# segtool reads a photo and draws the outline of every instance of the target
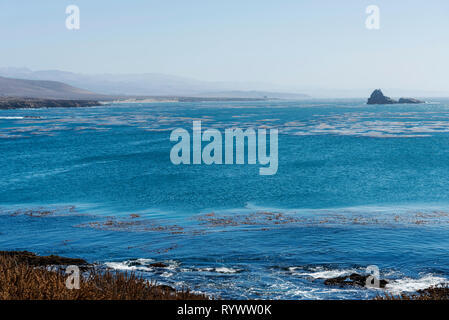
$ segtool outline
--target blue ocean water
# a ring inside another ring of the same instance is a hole
[[[414,105],[368,106],[361,100],[340,100],[119,104],[90,108],[20,110],[0,110],[0,250],[27,250],[43,254],[54,254],[84,258],[105,268],[136,272],[159,282],[203,292],[222,298],[325,299],[371,298],[385,291],[378,289],[329,287],[323,284],[325,279],[354,272],[363,273],[370,264],[379,267],[381,277],[389,280],[386,290],[391,293],[408,292],[447,282],[449,276],[449,100],[431,98],[429,103]],[[168,140],[174,128],[192,129],[193,120],[201,120],[203,128],[275,128],[279,130],[279,166],[276,176],[259,176],[260,165],[172,165],[169,152],[175,143]],[[150,266],[154,262],[164,262],[168,267],[158,268]]]

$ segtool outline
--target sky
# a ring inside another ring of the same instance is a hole
[[[218,1],[214,0],[158,0],[109,1],[99,0],[38,0],[0,0],[0,67],[26,67],[36,70],[55,69],[80,73],[160,73],[194,78],[208,81],[267,82],[293,88],[315,87],[349,89],[385,87],[449,92],[449,0],[418,1],[414,0],[341,0],[293,0],[237,0]],[[80,10],[80,30],[68,30],[65,25],[66,6],[76,4]],[[365,11],[368,5],[377,5],[380,10],[380,30],[370,30],[364,25],[368,15]]]

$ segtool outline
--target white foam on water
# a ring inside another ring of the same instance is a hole
[[[158,262],[155,259],[141,258],[138,259],[134,259],[128,260],[121,262],[108,262],[104,263],[105,266],[112,269],[126,271],[136,271],[153,272],[162,269],[160,268],[151,266],[151,264]],[[168,270],[160,275],[164,277],[172,276],[174,271],[179,268],[179,262],[172,260],[162,262],[168,266],[163,268],[164,270]]]
[[[106,262],[105,265],[109,268],[116,270],[131,271],[150,271],[150,272],[154,270],[153,268],[148,266],[151,263],[155,261],[152,259],[148,259],[138,258],[140,259],[133,260],[129,260],[122,262]]]
[[[232,274],[237,273],[241,271],[241,269],[237,269],[226,267],[216,267],[218,268],[210,267],[202,267],[204,268],[199,268],[195,270],[188,270],[190,271],[209,272],[221,273],[226,274]]]
[[[214,270],[214,268],[209,267],[206,267],[202,268],[198,268],[197,271],[202,272],[213,272]],[[191,271],[195,271],[193,270],[188,270]]]
[[[415,291],[426,289],[430,287],[449,283],[448,279],[430,274],[428,274],[418,279],[404,278],[395,280],[386,285],[386,290],[393,294],[399,294],[403,292],[417,292]]]
[[[165,272],[161,274],[162,277],[167,278],[171,277],[175,274],[169,272]]]
[[[125,264],[127,263],[119,262],[108,262],[104,264],[109,268],[116,270],[129,271],[152,271],[152,269],[147,267],[132,266]]]
[[[332,278],[339,277],[353,273],[353,271],[347,270],[327,270],[329,271],[324,271],[308,273],[302,273],[302,275],[309,276],[315,279],[328,279]]]
[[[3,116],[5,117],[0,117],[0,120],[11,120],[24,119],[24,117],[18,116]]]
[[[315,279],[327,279],[344,276],[345,275],[350,275],[350,274],[359,272],[358,270],[352,269],[341,269],[327,270],[321,267],[312,268],[310,272],[306,271],[299,267],[290,267],[289,270],[294,275],[311,277]]]
[[[152,259],[141,258],[134,260],[130,260],[131,264],[133,262],[137,262],[144,265],[145,264],[152,263],[156,260]]]
[[[269,294],[276,299],[282,299],[289,298],[310,300],[335,299],[344,299],[356,295],[362,298],[369,295],[367,291],[364,292],[363,289],[351,287],[338,288],[330,287],[325,287],[310,285],[299,285],[296,283],[279,279],[279,282],[274,283],[269,286]],[[264,292],[260,292],[262,295],[268,292],[262,291]]]
[[[219,273],[224,273],[229,274],[236,273],[240,271],[239,269],[236,269],[224,267],[218,267],[220,268],[215,268],[215,271]]]
[[[171,260],[167,260],[169,261],[164,261],[169,265],[165,268],[168,270],[172,270],[172,271],[177,269],[178,268],[179,268],[180,263],[177,261]]]

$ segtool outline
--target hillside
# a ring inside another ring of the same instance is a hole
[[[298,99],[305,99],[310,97],[304,94],[286,93],[281,92],[259,91],[254,90],[252,91],[235,91],[213,92],[208,92],[195,95],[196,96],[204,97],[225,98],[234,97],[232,98],[255,99],[289,99],[293,100]]]
[[[36,98],[55,99],[100,99],[106,96],[100,95],[92,92],[68,85],[64,83],[56,81],[38,80],[29,80],[0,77],[0,96]]]
[[[288,99],[305,98],[306,96],[296,92],[296,89],[292,92],[286,89],[271,84],[263,83],[228,82],[219,81],[217,82],[203,81],[190,78],[154,73],[132,74],[83,74],[57,70],[47,70],[35,71],[25,68],[0,68],[0,76],[11,78],[16,78],[34,80],[48,80],[62,82],[77,87],[103,94],[119,96],[167,96],[200,97],[241,98],[264,98],[264,96],[275,98]]]

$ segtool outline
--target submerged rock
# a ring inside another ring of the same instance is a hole
[[[327,279],[324,282],[325,285],[334,286],[341,286],[339,287],[348,286],[353,286],[364,287],[366,286],[366,282],[369,276],[370,275],[362,275],[355,273],[352,274],[348,276],[344,276]],[[387,280],[380,279],[379,284],[380,288],[385,288],[386,284],[388,284]]]
[[[150,264],[151,267],[158,268],[166,268],[169,266],[166,264],[161,262],[158,262]]]
[[[384,95],[380,89],[376,89],[371,95],[369,99],[368,100],[367,104],[393,104],[397,103],[397,101],[389,97],[384,96]]]

